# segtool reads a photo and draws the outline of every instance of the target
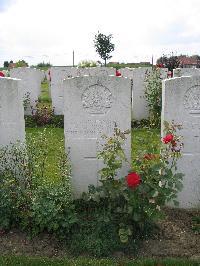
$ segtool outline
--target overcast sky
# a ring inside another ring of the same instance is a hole
[[[105,34],[112,34],[115,47],[111,61],[130,62],[150,61],[153,54],[155,59],[163,54],[168,54],[173,51],[176,54],[200,54],[200,0],[113,0],[21,0],[0,0],[0,66],[2,66],[4,61],[16,61],[23,59],[29,63],[29,65],[36,64],[43,61],[52,63],[54,65],[72,65],[72,51],[75,50],[75,64],[77,64],[82,60],[99,60],[93,45],[94,36],[99,31]]]

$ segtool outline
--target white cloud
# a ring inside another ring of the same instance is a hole
[[[107,34],[113,34],[113,41],[117,47],[113,53],[112,61],[128,62],[141,61],[150,61],[152,54],[156,57],[169,52],[192,54],[200,54],[200,29],[198,25],[200,6],[200,0],[170,0],[166,1],[162,0],[126,0],[122,1],[116,0],[59,0],[55,1],[49,0],[15,0],[6,9],[4,0],[4,8],[0,8],[0,66],[6,60],[14,60],[24,59],[31,64],[36,64],[44,60],[45,62],[49,61],[55,65],[61,65],[72,64],[72,51],[75,50],[75,62],[77,63],[82,60],[87,59],[99,60],[98,56],[95,52],[93,45],[94,34],[98,31]]]

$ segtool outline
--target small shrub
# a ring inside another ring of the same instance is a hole
[[[28,145],[17,143],[0,149],[0,227],[3,229],[7,229],[13,226],[17,226],[27,231],[32,235],[41,232],[45,230],[62,235],[68,231],[71,224],[75,221],[76,217],[73,207],[71,193],[71,168],[67,157],[64,152],[60,148],[58,170],[57,174],[59,178],[54,183],[45,178],[45,170],[47,162],[47,148],[48,144],[45,131],[36,136],[38,138],[31,137],[31,141],[27,141]]]
[[[46,125],[51,124],[52,118],[53,120],[54,112],[54,108],[53,108],[49,105],[43,105],[38,102],[37,103],[35,108],[32,108],[32,115],[33,119],[35,122],[37,126],[42,126]]]
[[[183,187],[181,182],[183,174],[176,172],[176,162],[180,155],[181,144],[180,139],[175,133],[177,125],[165,123],[166,131],[166,136],[162,141],[162,148],[160,154],[153,154],[149,153],[139,155],[134,165],[134,169],[125,177],[117,179],[117,173],[126,159],[123,149],[124,142],[126,138],[127,131],[123,132],[116,128],[113,137],[108,137],[104,136],[106,143],[103,148],[99,153],[98,157],[103,160],[104,166],[99,172],[101,177],[99,186],[97,188],[90,184],[88,193],[83,193],[81,200],[75,202],[76,207],[76,211],[79,217],[79,222],[75,228],[71,233],[72,237],[73,248],[78,250],[80,249],[93,255],[106,255],[115,250],[122,249],[127,251],[132,247],[136,248],[138,242],[142,235],[144,237],[152,230],[155,220],[163,216],[162,209],[166,202],[173,200],[174,204],[178,204],[176,200],[177,192]],[[89,234],[89,227],[91,233]]]
[[[90,60],[85,60],[81,61],[78,65],[78,67],[82,68],[89,67],[96,67],[97,65],[98,64],[94,61]]]
[[[36,118],[30,115],[26,115],[25,118],[25,126],[28,127],[32,127],[32,128],[40,126],[51,127],[55,127],[64,128],[64,116],[62,115],[53,115],[49,121],[48,120],[48,124],[43,125],[42,123],[42,125],[38,125],[37,121],[34,119]]]
[[[162,99],[162,80],[159,68],[153,68],[152,72],[146,74],[146,79],[145,98],[146,98],[149,110],[149,117],[150,127],[155,128],[160,128],[161,123],[161,119]]]

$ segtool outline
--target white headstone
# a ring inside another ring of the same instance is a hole
[[[152,72],[152,68],[150,67],[140,67],[138,68],[128,68],[120,69],[122,76],[130,78],[133,80],[132,91],[132,118],[136,120],[146,119],[149,117],[149,113],[148,104],[145,98],[145,82],[146,76]],[[161,77],[162,79],[166,79],[168,70],[164,68],[160,68]]]
[[[25,109],[25,114],[30,115],[31,115],[31,111],[30,107],[31,105],[34,109],[35,108],[36,102],[41,92],[41,86],[42,76],[41,71],[33,68],[25,67],[21,67],[17,68],[14,68],[10,70],[10,75],[12,78],[16,78],[21,79],[21,83],[20,84],[21,88],[24,93],[23,98],[25,100],[29,100],[30,98],[30,106],[27,106],[26,111]]]
[[[93,77],[85,76],[68,79],[63,81],[64,91],[64,126],[66,150],[70,149],[70,156],[72,164],[73,184],[75,196],[79,196],[83,191],[87,191],[88,185],[91,184],[98,185],[98,172],[102,167],[102,163],[97,158],[97,153],[101,148],[103,134],[109,136],[113,135],[115,123],[118,125],[116,126],[122,130],[131,129],[131,79],[111,76]],[[125,150],[127,158],[130,162],[131,143],[129,135],[126,141]],[[120,173],[124,177],[129,169],[127,165],[124,165]]]
[[[163,97],[162,101],[163,105],[162,110],[162,125],[164,120],[165,121],[171,122],[173,119],[176,124],[182,124],[183,129],[180,130],[179,134],[183,136],[184,147],[183,150],[183,157],[179,160],[178,165],[178,172],[181,172],[185,174],[183,181],[183,190],[179,193],[178,198],[181,208],[193,208],[200,207],[200,169],[199,165],[200,159],[200,77],[194,76],[192,77],[185,77],[175,78],[168,80],[163,81]]]
[[[64,95],[63,88],[63,80],[70,77],[85,76],[83,75],[96,76],[112,75],[116,74],[114,68],[102,67],[81,68],[71,67],[52,67],[50,71],[51,75],[51,89],[52,105],[54,109],[56,115],[62,115],[63,113],[63,93]]]
[[[8,78],[0,78],[0,147],[2,144],[2,146],[10,144],[11,142],[14,143],[18,140],[22,142],[25,140],[25,129],[24,112],[23,105],[19,83],[21,82],[20,80]]]
[[[176,68],[178,69],[173,69],[173,77],[189,76],[200,76],[200,69],[198,68]]]

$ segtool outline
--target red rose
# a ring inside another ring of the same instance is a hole
[[[172,135],[174,134],[168,134],[163,138],[163,142],[166,144],[173,141],[174,136]]]
[[[5,77],[4,73],[0,71],[0,77]]]
[[[116,76],[121,76],[121,74],[117,69],[116,72]]]
[[[126,181],[129,188],[134,188],[138,186],[141,182],[141,178],[140,177],[137,173],[133,172],[129,173],[126,177]]]

